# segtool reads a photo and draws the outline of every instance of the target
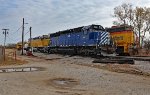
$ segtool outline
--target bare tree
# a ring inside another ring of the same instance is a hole
[[[133,14],[132,5],[130,4],[122,4],[122,5],[114,8],[114,17],[117,17],[119,21],[120,24],[129,24],[129,22],[132,18],[132,12]]]
[[[119,25],[123,24],[127,24],[133,26],[133,30],[135,35],[139,38],[139,46],[143,43],[143,40],[147,31],[148,33],[150,30],[150,8],[143,7],[145,8],[139,7],[133,8],[131,4],[123,4],[120,6],[118,6],[114,8],[114,17],[118,18],[118,23],[116,20],[115,23],[113,22],[116,26],[116,22],[118,25],[121,24]],[[142,43],[140,43],[141,41]]]

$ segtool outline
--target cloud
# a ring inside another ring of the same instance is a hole
[[[14,43],[18,41],[21,41],[21,28],[19,31],[15,31],[22,25],[22,19],[24,16],[26,22],[30,24],[25,25],[25,34],[28,32],[28,29],[31,25],[33,28],[33,37],[58,31],[61,30],[72,28],[85,25],[94,24],[100,24],[105,27],[107,26],[111,26],[112,24],[113,19],[111,15],[113,14],[113,9],[114,7],[119,5],[127,1],[125,0],[104,0],[106,1],[100,0],[0,0],[0,28],[8,28],[10,29],[8,37],[7,43]],[[148,0],[139,0],[139,2],[135,4],[137,5],[141,4],[146,5],[148,6]],[[0,34],[1,38],[0,37],[1,42],[0,43],[3,43],[3,39],[4,35],[2,33]],[[25,35],[25,36],[26,41],[29,37],[29,34]],[[127,0],[132,3],[134,1],[132,0]]]

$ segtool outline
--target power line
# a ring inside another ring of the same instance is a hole
[[[16,39],[14,39],[10,37],[7,35],[7,37],[15,42],[20,39],[21,39],[21,37]]]
[[[13,39],[13,38],[7,35],[7,37],[15,42],[18,40],[21,40],[21,37],[17,38],[18,39]],[[26,32],[24,36],[25,36],[31,31],[27,31],[29,32]]]
[[[15,32],[10,33],[11,35],[11,36],[18,32],[22,27],[23,26],[19,27]],[[10,37],[7,35],[6,34],[7,37],[15,42],[20,39],[21,39],[21,37],[17,39],[12,39],[12,37]],[[15,35],[15,37],[16,37],[16,36]],[[2,41],[1,42],[2,44]]]
[[[27,31],[24,36],[28,34],[30,31],[29,29],[28,33]]]
[[[12,35],[18,32],[22,27],[23,26],[19,27],[16,31],[11,33]]]

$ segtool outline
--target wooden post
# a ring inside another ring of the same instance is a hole
[[[3,52],[4,56],[3,54],[4,58],[4,62],[6,58],[5,57],[5,47],[3,48]]]
[[[29,43],[30,47],[31,49],[31,40],[32,36],[31,38],[32,32],[32,28],[31,26],[29,30],[30,32],[30,45]]]
[[[16,50],[15,53],[14,57],[15,55],[15,62],[16,60]]]
[[[24,18],[23,18],[22,31],[22,54],[23,56],[24,44]]]

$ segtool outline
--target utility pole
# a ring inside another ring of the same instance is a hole
[[[30,49],[31,47],[31,40],[32,36],[31,38],[32,34],[32,28],[31,26],[29,30],[30,32]]]
[[[5,34],[4,41],[4,52],[3,50],[4,58],[4,62],[5,60],[5,48],[6,38],[7,33],[8,35],[8,30],[10,29],[2,29],[3,31],[4,36]]]
[[[24,24],[24,18],[23,18],[22,31],[22,55],[23,55],[24,43],[24,26],[25,22]]]

